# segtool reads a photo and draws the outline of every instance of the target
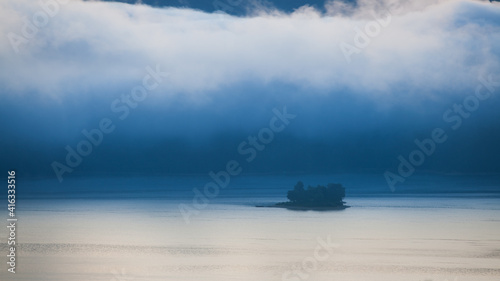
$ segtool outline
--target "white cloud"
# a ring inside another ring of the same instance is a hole
[[[221,16],[188,9],[164,9],[115,3],[70,1],[60,7],[60,11],[31,39],[19,46],[19,53],[14,52],[7,37],[9,32],[22,35],[23,15],[29,18],[41,8],[36,0],[7,0],[0,3],[1,30],[3,34],[0,44],[0,86],[8,92],[20,94],[30,91],[54,97],[84,94],[86,88],[111,87],[140,81],[146,66],[159,64],[171,74],[169,81],[163,84],[164,93],[188,93],[195,97],[228,85],[251,81],[257,83],[282,82],[320,92],[348,89],[355,93],[399,98],[403,95],[414,94],[427,96],[450,89],[460,89],[474,86],[478,75],[498,74],[500,70],[497,50],[500,44],[500,21],[478,21],[477,12],[500,17],[500,7],[487,2],[467,1],[414,1],[408,2],[384,1],[374,5],[374,1],[361,1],[357,8],[333,3],[328,4],[326,16],[307,6],[291,14],[274,11],[256,11],[254,16],[248,17]],[[383,7],[400,7],[392,16],[391,22],[359,53],[351,56],[351,64],[347,62],[338,45],[342,42],[354,45],[355,27],[364,28],[367,23],[374,20],[373,13],[383,15]],[[401,93],[401,85],[405,85],[406,93]]]

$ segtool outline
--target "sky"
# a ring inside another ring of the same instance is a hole
[[[4,170],[15,169],[25,177],[59,179],[97,175],[161,175],[202,174],[223,169],[231,159],[247,163],[244,172],[261,174],[369,172],[398,174],[398,166],[413,155],[419,171],[466,174],[500,173],[500,101],[500,5],[494,2],[465,0],[449,1],[359,1],[355,3],[336,1],[222,1],[226,8],[217,8],[209,1],[146,1],[130,3],[60,0],[9,0],[0,2],[0,167]],[[258,143],[252,146],[254,136]]]

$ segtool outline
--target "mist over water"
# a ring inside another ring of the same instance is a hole
[[[479,196],[500,196],[498,189],[500,178],[496,175],[451,175],[418,173],[410,177],[403,183],[398,185],[394,192],[389,187],[382,173],[351,173],[349,174],[335,174],[241,175],[230,177],[227,186],[220,189],[218,194],[213,200],[217,201],[222,198],[240,199],[255,198],[279,199],[286,202],[286,191],[291,190],[298,181],[303,181],[306,186],[330,183],[342,183],[346,188],[346,197],[383,196],[394,197],[433,194],[444,196],[474,197]],[[207,174],[205,175],[166,176],[131,177],[119,176],[110,177],[102,176],[80,178],[78,177],[68,179],[61,183],[53,179],[40,179],[36,180],[20,179],[22,186],[17,192],[21,199],[76,199],[80,198],[97,199],[133,198],[146,199],[189,200],[194,196],[193,189],[203,190],[205,185],[215,180]]]
[[[0,72],[0,129],[7,136],[0,139],[1,169],[18,168],[22,176],[32,178],[70,178],[74,176],[204,174],[223,167],[230,159],[242,159],[238,146],[268,126],[274,109],[287,112],[296,116],[258,155],[244,170],[248,173],[341,173],[380,172],[397,167],[399,154],[407,158],[416,147],[415,142],[431,138],[434,128],[442,128],[448,137],[418,169],[443,173],[499,173],[500,112],[497,94],[500,69],[498,55],[500,36],[498,3],[463,1],[425,1],[411,2],[387,1],[327,2],[317,8],[307,7],[288,12],[256,5],[243,14],[221,15],[187,8],[155,7],[96,1],[68,1],[46,27],[36,31],[36,38],[21,44],[17,53],[10,40],[0,41],[0,56],[4,66]],[[33,1],[3,1],[0,15],[8,24],[0,27],[6,33],[22,34],[22,16],[34,14],[40,8]],[[389,23],[362,48],[356,46],[355,39],[378,19]],[[350,63],[340,47],[343,42],[360,49],[349,56]],[[82,160],[73,166],[69,160],[80,148]],[[102,129],[103,119],[108,128],[101,139],[95,132]],[[146,80],[149,91],[137,92]],[[481,99],[475,97],[478,88]]]

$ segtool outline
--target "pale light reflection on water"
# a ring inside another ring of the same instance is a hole
[[[104,280],[108,281],[143,280],[279,280],[285,280],[416,280],[500,280],[500,198],[475,198],[416,197],[412,198],[348,198],[351,209],[333,212],[291,211],[282,209],[253,207],[260,199],[221,200],[210,205],[186,225],[177,208],[178,201],[150,200],[79,200],[25,201],[19,211],[19,229],[18,272],[15,276],[9,275],[7,280]],[[329,250],[327,258],[304,267],[303,261],[314,256],[314,252],[318,245],[318,239],[330,240],[338,246]],[[0,251],[6,252],[6,229],[1,229]],[[8,275],[3,268],[0,275],[2,281]]]

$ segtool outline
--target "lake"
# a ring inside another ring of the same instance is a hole
[[[341,211],[293,211],[277,208],[257,208],[253,205],[281,201],[283,197],[216,198],[186,223],[179,210],[179,203],[189,204],[190,200],[142,198],[100,199],[35,199],[20,201],[18,205],[18,227],[17,274],[6,273],[6,264],[0,272],[0,280],[62,280],[66,281],[89,280],[117,281],[136,280],[344,280],[396,281],[455,280],[465,281],[500,280],[500,199],[490,195],[463,196],[421,195],[396,197],[382,196],[360,196],[345,198],[351,208]],[[7,228],[0,229],[0,252],[7,253]],[[6,218],[7,213],[2,210],[1,215]]]

